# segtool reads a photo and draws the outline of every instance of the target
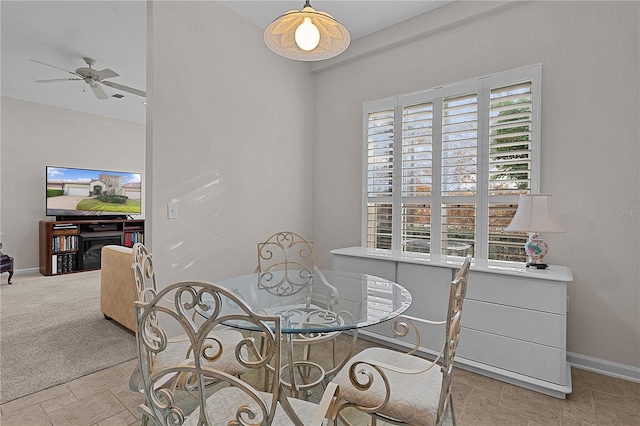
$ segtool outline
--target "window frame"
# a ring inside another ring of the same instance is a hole
[[[520,195],[489,195],[490,104],[492,88],[504,87],[523,82],[531,82],[531,161],[529,193],[534,194],[540,192],[541,122],[541,84],[542,64],[535,64],[485,76],[406,94],[371,101],[363,103],[362,134],[363,147],[362,164],[362,192],[361,243],[362,247],[368,247],[368,206],[371,201],[384,202],[389,199],[392,206],[391,251],[414,255],[435,262],[460,261],[454,256],[441,254],[442,214],[441,156],[442,138],[442,99],[476,92],[478,99],[477,124],[477,176],[475,200],[476,211],[474,259],[478,265],[511,264],[515,262],[493,260],[489,260],[489,205],[499,203],[517,205]],[[403,107],[427,102],[433,103],[432,162],[431,220],[430,225],[431,234],[430,253],[402,252],[402,239],[402,117]],[[394,110],[393,127],[393,168],[392,195],[373,200],[369,198],[368,187],[368,139],[369,135],[368,118],[370,113],[390,109]]]

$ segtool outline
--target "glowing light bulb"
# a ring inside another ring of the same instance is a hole
[[[310,51],[314,49],[318,46],[320,39],[320,33],[317,27],[311,22],[311,18],[305,17],[302,24],[296,29],[295,34],[295,39],[296,43],[301,49],[306,51]]]

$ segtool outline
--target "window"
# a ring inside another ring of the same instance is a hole
[[[526,262],[523,246],[528,236],[521,233],[510,233],[503,231],[515,213],[520,195],[538,192],[540,128],[540,93],[541,65],[536,65],[410,94],[369,102],[364,105],[365,183],[363,210],[363,245],[370,248],[424,253],[434,260],[445,260],[472,254],[476,260]]]

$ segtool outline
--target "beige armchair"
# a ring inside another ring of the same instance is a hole
[[[136,331],[136,320],[134,304],[136,297],[135,290],[136,288],[131,269],[134,262],[133,252],[131,248],[114,245],[107,245],[102,248],[101,259],[101,280],[100,303],[101,311],[107,319],[113,320],[132,331]]]

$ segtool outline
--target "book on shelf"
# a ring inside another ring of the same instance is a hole
[[[56,236],[52,238],[52,251],[56,252],[73,251],[77,250],[78,237],[74,235],[68,236]]]
[[[124,237],[124,246],[127,247],[131,247],[135,244],[138,243],[142,243],[144,242],[143,235],[145,235],[141,232],[125,232]]]
[[[65,273],[75,271],[77,270],[77,253],[67,253],[65,254],[56,254],[52,255],[51,272],[53,275]]]

